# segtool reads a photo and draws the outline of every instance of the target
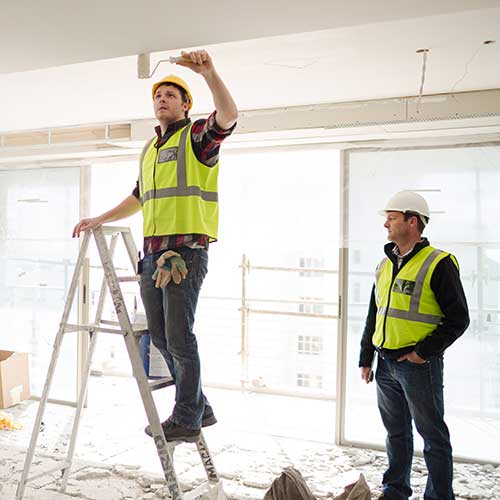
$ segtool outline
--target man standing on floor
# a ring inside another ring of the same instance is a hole
[[[453,500],[453,463],[449,432],[444,419],[443,380],[443,353],[469,326],[469,313],[456,259],[453,255],[431,247],[428,240],[421,235],[429,219],[429,210],[425,199],[415,192],[403,191],[394,195],[383,210],[389,243],[384,246],[386,256],[378,265],[365,328],[362,339],[359,364],[362,378],[368,384],[372,379],[372,364],[376,349],[378,353],[376,376],[378,407],[387,432],[386,445],[389,465],[382,479],[383,493],[379,500],[408,500],[412,493],[410,485],[413,451],[412,419],[424,442],[424,458],[429,472],[423,500]]]
[[[176,391],[173,413],[162,425],[167,441],[181,440],[195,442],[202,427],[216,423],[215,415],[202,391],[198,347],[193,328],[199,292],[207,270],[209,243],[217,241],[218,221],[218,203],[217,182],[219,166],[218,157],[221,143],[235,128],[238,112],[232,97],[216,71],[210,55],[204,50],[181,53],[183,59],[177,63],[201,75],[205,80],[213,96],[215,111],[206,119],[201,119],[192,123],[188,115],[194,101],[187,85],[179,76],[169,75],[153,85],[152,94],[155,115],[160,125],[156,127],[156,136],[147,143],[141,155],[139,179],[133,193],[111,210],[95,218],[83,219],[74,227],[73,236],[77,236],[83,231],[130,216],[142,209],[145,257],[139,264],[141,293],[152,341],[162,354],[175,381]],[[152,435],[148,425],[145,430],[147,434]],[[187,277],[183,268],[184,262],[187,269]],[[168,282],[171,273],[175,280]],[[177,267],[181,272],[175,276]]]

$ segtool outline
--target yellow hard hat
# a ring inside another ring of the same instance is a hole
[[[152,94],[153,100],[156,91],[160,85],[165,84],[172,83],[182,88],[186,93],[188,100],[188,109],[191,109],[193,102],[192,96],[190,92],[189,88],[185,81],[181,78],[175,75],[168,75],[161,80],[155,83],[152,88]]]

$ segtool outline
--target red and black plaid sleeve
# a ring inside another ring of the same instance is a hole
[[[193,149],[197,159],[205,165],[211,167],[215,165],[218,160],[220,146],[224,139],[230,136],[237,124],[226,130],[219,127],[216,121],[216,110],[206,119],[200,119],[195,121],[192,126],[191,135]]]

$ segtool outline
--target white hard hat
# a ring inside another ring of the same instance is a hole
[[[401,191],[392,196],[387,203],[384,209],[379,212],[383,215],[389,211],[404,212],[402,213],[410,212],[418,214],[424,225],[426,225],[430,216],[428,204],[424,198],[416,192],[405,190],[406,191]]]

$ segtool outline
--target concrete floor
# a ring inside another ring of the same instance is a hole
[[[341,493],[345,486],[364,474],[375,498],[386,462],[384,453],[371,450],[338,447],[333,444],[334,403],[330,402],[210,389],[208,393],[220,423],[205,430],[205,436],[217,468],[224,482],[224,489],[231,499],[261,500],[272,481],[284,467],[292,465],[301,472],[316,497],[330,499]],[[65,500],[77,498],[84,500],[155,500],[163,498],[162,472],[152,440],[144,434],[145,414],[133,379],[114,377],[91,378],[89,406],[84,414],[70,483],[66,495],[57,492],[58,474],[47,475],[28,486],[25,496],[27,500]],[[18,431],[0,431],[0,500],[13,500],[23,464],[38,404],[30,400],[8,410],[24,428]],[[73,408],[49,404],[44,419],[45,429],[40,435],[39,445],[33,472],[49,468],[64,453],[71,430]],[[492,465],[455,464],[455,488],[458,499],[500,499],[500,468]],[[194,445],[185,444],[177,448],[175,454],[176,471],[184,488],[191,489],[204,479],[204,472]],[[421,499],[426,479],[426,470],[422,459],[416,459],[413,468],[414,499]],[[162,419],[167,416],[172,405],[173,389],[165,389],[154,394]],[[296,426],[301,426],[303,439],[286,438]],[[326,435],[322,429],[331,429]]]

